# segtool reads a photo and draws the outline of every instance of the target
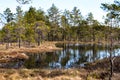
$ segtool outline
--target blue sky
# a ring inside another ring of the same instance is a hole
[[[36,7],[36,9],[40,8],[41,7],[45,12],[50,8],[53,3],[60,9],[58,10],[64,11],[66,9],[71,11],[73,8],[74,7],[76,6],[79,10],[80,9],[81,12],[83,16],[85,16],[90,12],[92,12],[94,16],[94,18],[101,22],[103,22],[103,18],[102,20],[103,14],[105,17],[105,13],[100,7],[102,2],[103,3],[113,3],[114,0],[32,0],[32,3],[31,4],[23,5],[22,8],[24,11],[29,9],[30,6]],[[20,5],[15,1],[17,0],[0,0],[0,13],[4,13],[2,12],[8,7],[13,11],[11,12],[15,12],[16,8],[16,6]]]

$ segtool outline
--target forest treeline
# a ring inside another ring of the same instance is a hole
[[[44,12],[41,8],[37,9],[31,6],[28,11],[23,12],[22,8],[19,6],[17,6],[16,11],[16,13],[12,13],[12,11],[8,7],[1,15],[1,23],[5,24],[4,25],[4,26],[0,31],[0,42],[4,43],[8,43],[19,42],[19,48],[22,41],[22,43],[24,42],[29,44],[30,45],[32,43],[37,43],[39,46],[41,41],[77,41],[86,42],[95,41],[99,42],[102,41],[106,41],[110,40],[110,35],[115,41],[119,41],[120,39],[120,30],[119,26],[120,22],[119,23],[120,18],[119,14],[115,11],[120,11],[119,0],[117,3],[117,1],[112,4],[101,4],[101,8],[109,13],[106,15],[104,24],[102,24],[98,21],[94,19],[94,15],[91,12],[87,15],[84,17],[81,13],[79,8],[75,7],[71,11],[67,10],[61,11],[53,4],[52,5],[47,11],[48,12]],[[112,34],[112,35],[109,34],[113,33]]]

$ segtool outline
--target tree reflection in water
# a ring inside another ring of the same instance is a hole
[[[97,45],[93,44],[94,45],[89,45],[73,44],[61,44],[63,45],[58,45],[64,49],[60,51],[51,52],[43,53],[38,53],[32,54],[34,53],[30,54],[31,53],[27,54],[29,57],[29,59],[24,61],[23,63],[22,61],[22,67],[31,68],[53,68],[51,69],[58,68],[69,68],[78,67],[82,66],[83,67],[86,62],[91,62],[101,59],[106,58],[110,56],[108,51],[108,47],[110,46]],[[119,46],[115,46],[114,49],[115,52],[117,52],[112,55],[114,56],[119,56],[120,54],[120,48]],[[14,63],[15,65],[19,63]]]

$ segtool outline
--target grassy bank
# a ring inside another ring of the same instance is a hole
[[[12,69],[0,69],[1,74],[0,75],[2,79],[0,80],[21,80],[19,79],[24,80],[76,80],[74,79],[79,80],[85,79],[86,75],[85,77],[86,74],[86,71],[83,69],[73,69],[59,70],[55,69],[57,70],[53,70],[39,69],[18,69],[20,70]]]
[[[58,41],[54,43],[61,43],[74,44],[97,44],[100,45],[98,44],[103,45],[110,45],[111,42],[109,41],[89,41],[85,42],[77,41]],[[115,41],[111,44],[114,45],[120,45],[120,42],[119,41]]]
[[[1,68],[0,71],[0,75],[1,79],[0,80],[103,80],[109,80],[110,70],[109,58],[105,58],[107,59],[100,60],[90,63],[86,64],[86,66],[81,68],[82,67],[77,68],[67,69],[52,69],[54,70],[46,69],[28,69],[24,68],[16,69],[7,69]],[[10,48],[6,50],[7,49],[2,49],[2,47],[1,46],[0,55],[0,62],[8,61],[16,59],[16,58],[21,59],[26,59],[29,57],[23,53],[25,53],[29,52],[30,53],[35,53],[49,52],[57,50],[61,50],[61,48],[56,47],[55,44],[58,43],[79,43],[77,42],[70,42],[68,41],[64,42],[60,41],[58,42],[45,42],[39,46],[31,47],[25,47],[17,48],[19,47]],[[112,80],[118,80],[120,79],[119,74],[120,76],[120,57],[116,57],[114,60],[114,74]],[[90,43],[85,43],[88,44]]]
[[[18,46],[13,45],[8,48],[10,49],[5,49],[5,45],[0,45],[0,62],[7,62],[12,61],[16,59],[28,59],[28,56],[24,53],[39,53],[48,52],[52,52],[56,50],[60,50],[62,49],[55,46],[56,42],[45,42],[39,46],[29,47],[20,46],[22,47],[20,48],[18,48]]]
[[[56,42],[45,42],[43,43],[39,46],[34,45],[30,45],[26,46],[24,45],[19,48],[18,48],[17,44],[16,46],[14,42],[14,45],[9,46],[9,48],[7,49],[5,49],[5,43],[4,45],[0,45],[0,52],[8,53],[15,52],[23,53],[30,52],[28,53],[32,52],[30,53],[41,52],[48,52],[56,50],[60,50],[62,49],[55,46]]]
[[[108,58],[104,58],[106,59],[100,60],[86,64],[86,65],[85,69],[89,72],[88,79],[90,77],[98,79],[107,80],[109,80],[110,74],[110,67],[111,69],[110,64],[110,59]],[[112,80],[119,80],[120,78],[119,74],[120,76],[120,56],[117,57],[114,57],[113,64],[113,75]]]
[[[0,69],[0,75],[1,79],[0,80],[109,80],[110,70],[110,68],[109,59],[102,59],[104,60],[100,60],[92,63],[89,63],[85,66],[87,67],[82,68],[78,68],[66,69],[27,69],[23,68],[19,69]],[[119,80],[120,78],[120,69],[119,71],[120,64],[119,66],[120,62],[120,57],[116,57],[116,59],[114,61],[114,74],[112,80]]]

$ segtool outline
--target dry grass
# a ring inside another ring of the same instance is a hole
[[[77,69],[66,69],[56,70],[58,69],[54,70],[40,69],[0,69],[0,78],[1,76],[0,80],[103,80],[101,79],[106,80],[108,80],[109,74],[109,69],[108,65],[109,67],[108,59],[106,59],[104,60],[98,61],[94,63],[90,63],[85,69],[81,68]],[[61,49],[56,47],[55,44],[59,42],[44,42],[46,43],[42,44],[38,47],[35,46],[34,48],[30,48],[22,47],[21,48],[15,47],[11,47],[11,48],[7,50],[5,49],[5,45],[0,46],[0,59],[6,59],[20,57],[22,58],[26,55],[19,55],[22,53],[31,52],[29,53],[47,52],[57,50],[61,50]],[[120,57],[116,58],[115,61],[114,65],[115,65],[114,71],[115,71],[114,73],[113,80],[119,80],[120,78],[120,64],[119,66],[120,62]]]
[[[20,70],[14,69],[0,69],[1,73],[0,76],[2,79],[0,80],[82,80],[86,79],[80,74],[86,73],[86,71],[84,69],[80,70],[74,69],[60,70],[52,70],[38,69],[18,69]]]
[[[5,45],[1,45],[0,48],[0,53],[4,53],[2,52],[6,53],[10,53],[15,52],[24,53],[28,52],[29,53],[44,52],[50,52],[56,50],[61,50],[61,48],[58,48],[55,46],[56,42],[45,42],[39,46],[29,47],[20,46],[22,47],[20,48],[18,48],[18,46],[13,45],[9,47],[10,48],[6,50],[5,47]],[[15,44],[15,43],[14,42],[14,44]]]
[[[13,52],[8,52],[10,53],[6,52],[1,52],[0,55],[0,63],[4,63],[17,60],[18,59],[28,59],[28,56],[27,55],[23,53]]]
[[[6,44],[4,45],[0,45],[0,62],[8,62],[17,58],[18,59],[28,59],[28,56],[25,54],[23,53],[37,53],[48,52],[52,52],[56,50],[61,50],[61,48],[57,48],[55,45],[56,42],[45,42],[39,46],[34,46],[33,48],[31,47],[27,48],[29,47],[25,47],[21,46],[21,48],[17,48],[19,47],[15,45],[17,44],[13,43],[11,44],[13,45],[8,48],[10,49],[5,49]]]

